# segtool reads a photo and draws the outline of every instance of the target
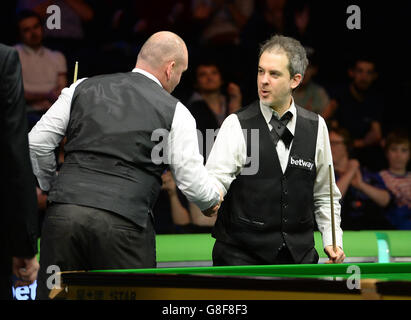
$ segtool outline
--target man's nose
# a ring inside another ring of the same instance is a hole
[[[264,74],[260,76],[260,82],[263,84],[268,84],[268,79],[267,74],[264,73]]]

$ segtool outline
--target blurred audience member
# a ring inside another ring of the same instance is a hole
[[[410,159],[410,150],[411,146],[409,137],[405,132],[391,132],[385,141],[385,152],[388,163],[388,169],[382,171],[379,173],[392,195],[392,200],[386,211],[387,218],[396,229],[404,229],[411,230],[411,172],[407,171],[407,165]]]
[[[274,34],[281,34],[285,33],[286,25],[285,12],[287,0],[263,0],[261,4],[257,6],[244,27],[243,26],[242,38],[242,42],[253,50],[258,47],[264,41],[269,38]]]
[[[287,20],[292,24],[286,28],[288,29],[287,33],[301,42],[305,47],[309,47],[311,50],[316,47],[315,41],[316,37],[315,37],[312,23],[312,14],[311,1],[307,0],[300,0],[290,3],[291,18]]]
[[[216,63],[209,61],[203,61],[197,65],[195,72],[195,91],[189,100],[187,106],[196,121],[198,131],[202,134],[199,137],[199,146],[205,162],[207,157],[207,151],[210,151],[216,134],[214,134],[228,115],[235,112],[241,108],[241,92],[239,87],[233,83],[229,83],[226,90],[226,94],[222,93],[224,84],[222,75],[219,68]],[[206,217],[196,205],[188,202],[175,185],[171,172],[168,171],[162,175],[163,183],[163,190],[167,191],[170,207],[159,204],[155,210],[155,216],[164,215],[158,219],[165,221],[167,212],[171,212],[171,221],[176,227],[174,232],[182,233],[212,232],[211,229],[215,222],[216,217]],[[161,193],[159,202],[165,202],[164,193]],[[213,131],[207,135],[207,130]],[[158,210],[162,205],[163,209]]]
[[[160,5],[155,1],[145,1],[123,0],[119,1],[109,0],[100,0],[92,4],[96,14],[92,24],[95,36],[99,38],[98,40],[101,44],[101,48],[94,58],[99,60],[96,64],[99,68],[99,73],[115,73],[121,71],[127,72],[133,63],[142,45],[153,33],[164,30],[175,32],[184,39],[187,43],[186,34],[191,34],[193,27],[187,28],[188,22],[190,19],[190,13],[191,0],[162,0]]]
[[[219,128],[226,117],[230,114],[239,110],[242,104],[242,97],[240,87],[234,83],[230,82],[225,87],[222,74],[216,63],[211,61],[203,61],[196,66],[195,73],[194,87],[195,91],[186,105],[195,119],[197,124],[197,129],[202,133],[204,140],[200,142],[200,146],[206,147],[206,130],[211,129],[215,130]],[[203,151],[204,160],[206,161],[206,153]]]
[[[143,42],[153,33],[163,30],[169,30],[180,34],[188,31],[186,27],[190,10],[190,0],[163,0],[160,5],[156,2],[133,1],[129,0],[117,2],[106,0],[106,6],[113,12],[109,23],[112,34],[115,40],[125,40],[129,42],[133,42],[139,44]]]
[[[382,130],[381,125],[383,109],[383,99],[373,85],[378,77],[375,62],[368,58],[358,58],[353,67],[348,72],[352,82],[347,86],[341,87],[331,94],[331,102],[328,108],[323,113],[324,119],[332,119],[337,125],[347,129],[350,133],[353,140],[354,153],[361,163],[376,171],[382,169],[383,163],[378,160],[384,157],[380,144],[382,139]]]
[[[196,66],[195,73],[195,82],[194,86],[195,90],[188,102],[187,106],[196,121],[198,131],[202,134],[199,137],[199,146],[205,162],[207,158],[207,151],[210,151],[216,134],[214,134],[228,115],[235,112],[241,108],[241,92],[239,87],[233,83],[229,83],[226,90],[226,94],[222,93],[224,84],[222,75],[219,68],[215,62],[207,61],[203,61]],[[170,206],[168,211],[166,206],[162,205],[157,205],[157,209],[164,207],[160,212],[155,211],[156,217],[160,214],[165,215],[171,211],[172,223],[177,227],[175,232],[182,233],[211,232],[211,229],[215,222],[216,217],[206,217],[196,205],[188,202],[175,185],[171,172],[168,171],[162,175],[163,183],[163,190],[167,191]],[[160,201],[165,201],[164,194],[160,195]],[[163,216],[158,219],[164,220],[167,218]],[[207,135],[207,130],[213,131]],[[210,143],[209,147],[206,143]]]
[[[94,12],[91,6],[85,0],[18,0],[18,8],[22,10],[29,9],[34,11],[43,19],[47,18],[52,13],[47,11],[48,7],[55,5],[59,7],[61,15],[60,16],[61,28],[50,29],[48,28],[45,29],[45,36],[48,38],[64,40],[83,40],[85,37],[85,33],[83,23],[91,21],[94,16]]]
[[[236,77],[242,89],[243,99],[243,105],[247,105],[258,99],[257,90],[257,85],[255,78],[257,74],[257,70],[254,63],[259,60],[258,53],[261,44],[275,34],[286,34],[286,8],[287,0],[262,0],[255,2],[255,8],[252,14],[243,28],[241,33],[240,50],[237,51],[236,55],[239,55],[241,59],[238,63],[234,63],[235,67],[241,65],[241,69],[242,73],[241,77]]]
[[[340,128],[330,128],[329,135],[337,185],[342,195],[341,222],[341,226],[343,230],[382,229],[388,229],[392,228],[391,224],[384,218],[384,208],[390,203],[390,195],[385,186],[384,182],[378,174],[374,174],[361,167],[359,161],[350,157],[350,150],[352,145],[349,133],[346,129]]]
[[[170,209],[173,224],[175,225],[175,233],[211,233],[211,230],[215,223],[216,217],[208,217],[202,214],[201,210],[195,205],[191,203],[187,203],[187,201],[176,186],[174,179],[170,171],[166,171],[162,176],[163,184],[162,189],[166,191],[169,197]]]
[[[202,33],[200,36],[200,42],[203,44],[219,45],[234,44],[239,44],[240,40],[240,33],[254,9],[254,0],[192,0],[192,12],[194,23],[202,26]]]
[[[44,43],[48,48],[62,52],[67,60],[69,79],[72,79],[75,61],[80,61],[81,70],[81,74],[90,75],[90,72],[96,70],[96,55],[99,62],[98,51],[94,42],[97,37],[93,36],[96,32],[90,34],[90,28],[93,24],[95,15],[94,8],[90,5],[96,2],[93,0],[19,0],[18,5],[18,9],[28,9],[34,11],[42,18],[45,23],[44,34]],[[57,6],[59,10],[55,11],[53,6]],[[101,33],[101,30],[96,31]]]
[[[314,53],[313,53],[308,57],[310,62],[304,75],[302,82],[296,89],[293,93],[293,97],[296,103],[300,106],[305,108],[318,114],[322,114],[330,102],[329,96],[324,88],[312,80],[318,72],[318,64],[315,58]]]
[[[162,187],[158,197],[158,199],[153,209],[154,227],[156,234],[173,234],[184,233],[182,229],[184,225],[188,225],[189,221],[188,207],[187,200],[178,188],[176,189],[171,188],[167,178],[168,174],[167,171],[162,174]]]
[[[67,84],[67,79],[66,74],[67,70],[66,61],[64,55],[57,51],[53,51],[43,46],[43,30],[40,17],[35,13],[31,11],[22,11],[18,18],[18,26],[22,43],[15,46],[18,52],[22,66],[22,71],[24,87],[24,95],[28,105],[29,128],[30,130],[41,117],[57,99],[61,91]]]

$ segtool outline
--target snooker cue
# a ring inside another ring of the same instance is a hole
[[[74,77],[73,82],[74,84],[77,80],[78,70],[78,61],[75,62]]]
[[[332,237],[333,249],[336,254],[337,250],[336,245],[335,226],[334,210],[333,193],[333,187],[332,170],[331,163],[329,166],[329,175],[330,191],[330,195],[331,215],[331,221],[332,233]]]

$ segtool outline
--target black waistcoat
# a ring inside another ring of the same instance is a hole
[[[297,116],[295,133],[286,170],[283,174],[276,150],[270,135],[268,127],[257,101],[246,108],[237,113],[242,129],[247,129],[248,134],[252,129],[259,129],[259,141],[258,146],[259,162],[258,173],[251,175],[239,174],[231,185],[219,212],[213,232],[213,236],[218,240],[240,246],[258,257],[268,264],[273,263],[280,247],[285,243],[289,249],[295,262],[299,263],[307,252],[314,247],[314,215],[313,190],[316,174],[315,157],[318,126],[318,115],[297,106]],[[251,148],[257,145],[251,145],[251,139],[247,137],[247,154],[252,155]]]
[[[142,227],[146,226],[148,214],[152,210],[161,188],[161,175],[167,167],[165,163],[155,164],[151,156],[153,148],[161,142],[164,146],[166,141],[152,141],[152,131],[161,128],[170,131],[176,105],[178,101],[152,80],[138,73],[131,72],[89,78],[78,85],[73,96],[65,146],[65,161],[49,194],[50,201],[88,206],[107,210],[122,215]]]

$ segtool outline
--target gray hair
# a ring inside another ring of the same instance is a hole
[[[259,57],[266,51],[272,52],[277,50],[282,51],[285,53],[289,60],[288,67],[289,72],[291,77],[297,74],[301,74],[303,77],[308,64],[308,60],[305,48],[301,44],[299,41],[293,38],[279,35],[274,35],[269,39],[262,44],[260,48]]]

